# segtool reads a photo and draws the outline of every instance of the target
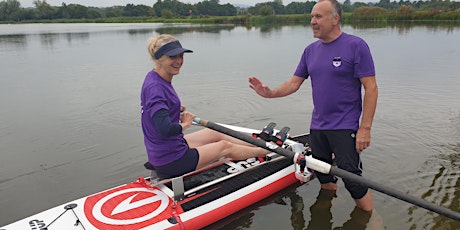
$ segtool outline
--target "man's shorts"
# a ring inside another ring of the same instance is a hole
[[[356,150],[356,131],[352,130],[310,130],[312,154],[314,158],[325,162],[331,164],[335,162],[338,168],[342,169],[361,176],[362,172],[362,164],[360,159],[360,155]],[[360,185],[357,183],[343,179],[346,188],[354,199],[360,199],[367,193],[368,187]],[[334,176],[317,172],[316,175],[321,184],[332,183],[336,183],[338,179]],[[335,158],[333,161],[333,154]]]

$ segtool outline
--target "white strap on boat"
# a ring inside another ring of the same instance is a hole
[[[221,161],[222,161],[226,164],[234,168],[238,171],[242,171],[246,169],[240,165],[233,162],[228,158],[222,158]]]

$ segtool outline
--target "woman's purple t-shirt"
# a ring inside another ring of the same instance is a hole
[[[368,46],[365,41],[358,37],[344,33],[342,33],[337,39],[329,43],[324,43],[319,40],[306,47],[294,75],[305,78],[311,77],[312,93],[314,107],[312,117],[310,129],[319,130],[340,130],[345,129],[358,130],[362,107],[361,83],[359,79],[363,77],[375,76],[375,69],[372,57]]]
[[[165,80],[154,71],[150,71],[147,75],[144,81],[141,92],[141,118],[142,128],[144,135],[144,141],[149,161],[149,162],[155,166],[161,166],[172,162],[182,157],[188,149],[188,146],[182,133],[176,136],[166,137],[160,134],[156,128],[152,118],[155,112],[161,109],[166,109],[169,111],[171,122],[179,122],[180,116],[181,102],[171,83]]]

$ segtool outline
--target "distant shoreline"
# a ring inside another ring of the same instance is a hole
[[[7,21],[0,21],[0,24],[19,24],[42,23],[181,23],[204,24],[223,24],[246,25],[269,24],[302,24],[309,25],[309,14],[293,14],[291,15],[252,16],[251,15],[235,16],[206,16],[169,18],[147,17],[124,17],[106,18],[84,19],[61,19],[39,20]],[[456,11],[455,14],[450,14],[446,16],[438,15],[434,15],[427,11],[418,11],[410,17],[406,15],[400,15],[392,13],[368,14],[361,15],[354,13],[345,13],[343,22],[346,24],[375,24],[410,23],[420,24],[423,23],[428,24],[437,23],[454,24],[460,22],[460,11]]]

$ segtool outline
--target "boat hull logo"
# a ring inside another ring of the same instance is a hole
[[[137,229],[149,226],[163,219],[164,216],[170,216],[170,208],[168,208],[171,202],[169,197],[158,189],[148,189],[137,184],[131,184],[121,187],[88,197],[85,202],[84,209],[86,217],[93,225],[99,229]]]

